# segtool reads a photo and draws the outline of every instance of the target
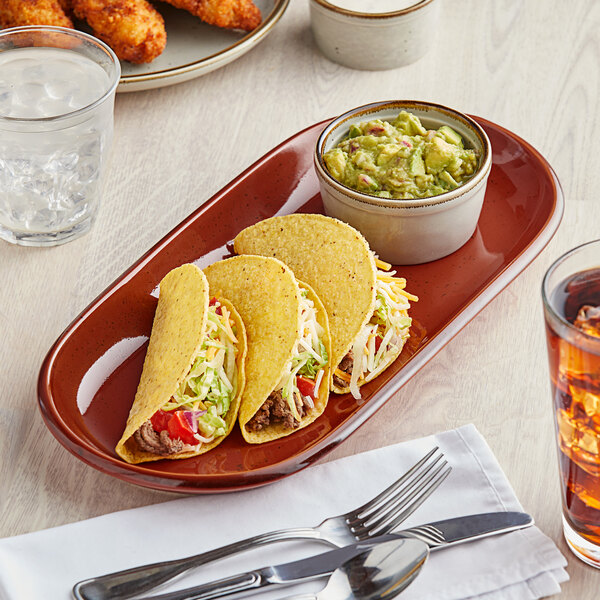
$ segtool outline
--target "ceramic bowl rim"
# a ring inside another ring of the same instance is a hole
[[[333,119],[323,130],[319,136],[315,145],[314,162],[318,176],[325,183],[352,201],[393,209],[399,209],[434,206],[454,201],[475,188],[488,176],[491,169],[491,144],[487,135],[481,126],[473,119],[467,115],[449,107],[439,104],[425,101],[407,100],[392,100],[369,103],[352,109]],[[481,143],[483,152],[476,173],[464,185],[460,185],[455,189],[438,195],[415,199],[396,199],[382,198],[360,192],[340,183],[330,174],[325,165],[322,155],[322,150],[329,135],[334,130],[350,119],[362,114],[372,114],[390,108],[398,108],[408,110],[412,108],[422,108],[432,110],[460,121],[474,133]]]
[[[417,11],[425,7],[436,0],[414,0],[413,4],[401,10],[378,13],[368,13],[346,9],[332,4],[326,0],[310,0],[310,1],[331,12],[353,18],[357,18],[375,20],[379,20],[388,19],[396,17],[401,17]]]

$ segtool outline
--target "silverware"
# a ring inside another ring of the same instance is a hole
[[[274,566],[269,566],[187,589],[154,596],[140,597],[139,600],[208,600],[275,585],[287,585],[317,578],[332,573],[344,564],[349,563],[354,559],[360,560],[361,556],[373,550],[381,559],[382,553],[374,548],[384,545],[392,544],[399,541],[411,543],[402,546],[405,550],[406,555],[412,560],[415,555],[428,557],[428,545],[420,540],[394,537],[392,540],[379,538],[363,541],[300,560]],[[362,577],[368,576],[363,570]]]
[[[415,538],[426,542],[432,551],[450,545],[461,543],[529,527],[534,524],[534,520],[529,514],[520,512],[494,512],[476,514],[439,521],[407,529],[381,538],[392,538],[397,536]]]
[[[311,593],[286,597],[284,600],[392,600],[416,578],[428,558],[429,550],[427,544],[415,539],[384,542],[373,545],[370,549],[346,561],[334,571],[325,587],[316,594]]]
[[[194,556],[142,566],[81,581],[74,586],[73,595],[78,600],[112,600],[125,599],[149,590],[195,567],[253,548],[275,542],[296,539],[308,539],[321,541],[330,545],[340,547],[390,532],[414,512],[448,475],[452,469],[437,446],[395,482],[374,498],[356,509],[341,515],[330,517],[314,528],[296,528],[279,530],[255,536]]]
[[[530,526],[534,523],[532,517],[524,513],[510,512],[506,513],[488,513],[472,515],[435,522],[367,540],[301,560],[274,566],[265,567],[186,589],[154,596],[141,597],[137,600],[207,600],[224,597],[237,593],[275,585],[298,583],[303,580],[309,580],[332,572],[343,563],[360,554],[374,545],[395,540],[411,538],[423,541],[432,548],[441,548],[450,545],[473,540]]]

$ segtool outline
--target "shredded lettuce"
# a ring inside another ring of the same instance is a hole
[[[319,370],[321,370],[327,363],[329,359],[326,349],[322,341],[319,338],[317,352],[320,358],[320,361],[312,354],[308,352],[302,352],[293,358],[296,363],[296,365],[301,364],[297,374],[311,379],[315,379]]]
[[[199,434],[206,438],[214,438],[225,434],[227,427],[225,419],[233,398],[237,391],[237,370],[235,360],[237,349],[231,338],[232,328],[223,322],[226,316],[217,314],[216,310],[219,305],[210,305],[208,312],[206,337],[196,358],[187,376],[167,403],[161,408],[165,411],[184,410],[207,411],[197,416]]]
[[[198,427],[199,433],[205,437],[212,438],[221,436],[225,434],[227,428],[225,420],[218,415],[216,406],[212,405],[208,407],[208,408],[206,413],[198,417]]]
[[[387,303],[386,298],[380,293],[376,293],[376,300],[380,301],[376,309],[374,316],[378,324],[385,326],[388,320],[389,316],[390,308]]]
[[[316,309],[313,302],[308,296],[308,291],[301,288],[301,310],[300,327],[301,335],[297,342],[295,354],[288,364],[286,371],[281,378],[277,389],[281,390],[282,397],[287,401],[290,411],[297,420],[301,419],[294,399],[300,394],[297,384],[297,376],[301,376],[312,380],[316,380],[319,372],[328,364],[329,357],[321,338],[325,331],[318,322],[316,315]]]

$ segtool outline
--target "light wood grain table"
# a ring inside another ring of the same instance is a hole
[[[10,536],[174,498],[172,494],[155,492],[118,481],[83,464],[61,447],[44,426],[35,401],[38,369],[52,342],[78,313],[118,275],[192,211],[268,150],[306,126],[367,102],[399,98],[431,100],[490,119],[524,137],[547,158],[559,175],[567,203],[561,228],[544,252],[363,427],[323,460],[333,459],[474,422],[487,440],[526,510],[532,513],[541,529],[554,539],[568,559],[571,581],[563,585],[562,598],[597,600],[600,587],[600,573],[571,556],[561,536],[559,489],[540,295],[541,277],[550,263],[567,249],[600,236],[600,200],[597,193],[600,169],[600,2],[593,0],[554,1],[542,0],[443,0],[440,27],[431,33],[429,54],[415,65],[387,72],[359,72],[340,67],[319,55],[311,36],[307,0],[295,0],[269,37],[244,57],[222,69],[184,84],[152,91],[118,95],[115,110],[115,137],[101,213],[91,233],[67,245],[43,250],[0,244],[0,536]]]

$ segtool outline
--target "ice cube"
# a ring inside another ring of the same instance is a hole
[[[48,64],[41,64],[33,58],[23,58],[17,61],[14,61],[14,66],[19,66],[22,79],[26,82],[38,82],[44,79],[44,73],[48,71]]]
[[[576,318],[574,322],[574,326],[590,336],[600,337],[600,306],[583,305],[579,310]]]
[[[558,432],[558,439],[560,450],[572,461],[585,471],[595,475],[599,474],[600,460],[600,431],[593,427],[587,419],[578,419],[568,411],[557,409],[556,414],[556,420]]]
[[[559,339],[559,359],[558,374],[560,378],[565,380],[569,386],[573,386],[578,387],[583,390],[588,390],[594,393],[600,394],[600,354],[592,354],[577,346],[571,344],[568,340]]]
[[[600,451],[600,438],[594,429],[583,426],[579,430],[579,438],[577,444],[579,448],[580,448],[589,454],[594,456],[597,461]]]
[[[10,115],[12,106],[13,99],[13,95],[12,91],[8,85],[4,82],[0,82],[0,115],[5,116]]]
[[[578,380],[587,375],[589,366],[587,356],[580,348],[571,344],[567,339],[559,339],[559,374],[571,385]]]
[[[576,485],[574,491],[582,502],[593,509],[600,510],[600,498],[596,497],[593,490],[586,490],[584,486]],[[598,475],[595,471],[590,474],[597,476]]]
[[[574,402],[580,404],[588,417],[593,417],[596,415],[600,415],[600,396],[573,384],[570,389]]]
[[[559,409],[556,413],[556,418],[561,446],[569,448],[576,442],[578,435],[577,423],[566,410]]]
[[[24,107],[29,107],[32,111],[37,104],[44,99],[46,95],[43,83],[35,82],[30,82],[24,83],[15,90],[16,100],[18,102]]]

